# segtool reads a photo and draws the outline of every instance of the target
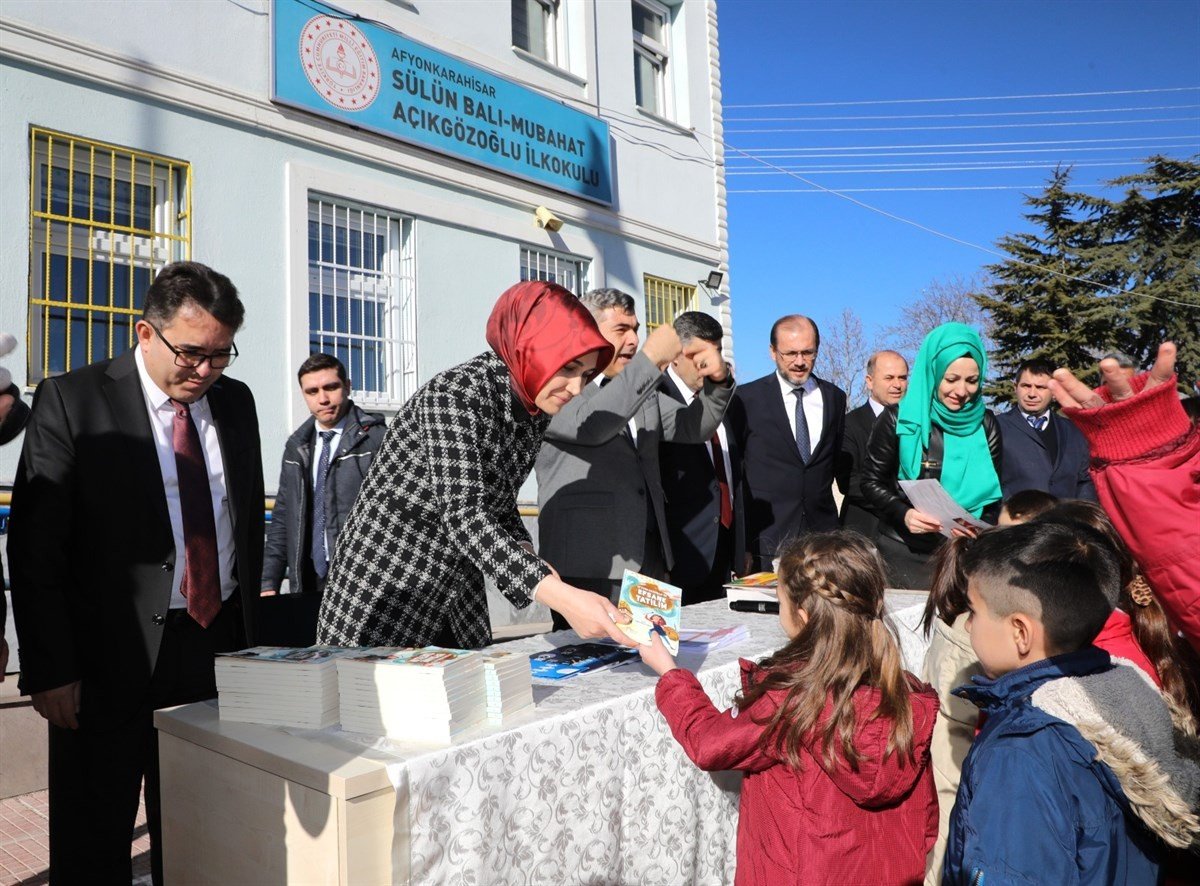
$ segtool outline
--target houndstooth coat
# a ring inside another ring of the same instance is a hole
[[[512,392],[508,368],[498,356],[489,351],[434,377],[408,401],[393,420],[339,540],[324,592],[318,627],[318,643],[345,646],[418,646],[428,644],[447,626],[460,647],[477,648],[491,641],[484,579],[486,574],[517,607],[527,606],[535,587],[550,572],[542,561],[519,545],[530,540],[517,511],[517,493],[532,468],[550,417],[530,416]]]

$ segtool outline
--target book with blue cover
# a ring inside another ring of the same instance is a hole
[[[682,590],[676,586],[625,569],[618,608],[631,616],[630,623],[617,625],[639,644],[649,644],[653,635],[658,634],[671,655],[677,655],[679,648],[679,634]]]
[[[589,642],[567,645],[530,655],[531,676],[542,679],[560,680],[613,667],[639,657],[636,650],[604,642]]]

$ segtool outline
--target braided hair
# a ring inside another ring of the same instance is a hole
[[[763,747],[779,751],[791,765],[800,769],[804,750],[809,752],[827,772],[843,761],[856,771],[862,758],[854,745],[858,716],[853,697],[860,686],[878,689],[880,702],[867,719],[885,718],[890,724],[886,754],[900,753],[912,760],[913,722],[908,678],[903,669],[898,645],[884,621],[885,567],[874,544],[852,530],[809,535],[790,544],[781,556],[779,571],[780,603],[808,616],[796,637],[762,663],[761,679],[740,693],[734,704],[743,711],[769,692],[785,692],[784,700],[767,722]]]

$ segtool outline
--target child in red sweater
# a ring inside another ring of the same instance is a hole
[[[718,712],[692,672],[677,667],[658,638],[640,649],[643,659],[661,675],[656,692],[657,703],[687,755],[702,769],[744,771],[737,845],[736,884],[919,883],[924,875],[926,854],[937,836],[938,809],[929,761],[929,744],[938,706],[936,694],[902,669],[899,648],[884,621],[885,568],[874,546],[855,532],[836,532],[810,535],[790,545],[779,562],[780,621],[791,642],[758,665],[743,661],[743,689],[731,710]]]

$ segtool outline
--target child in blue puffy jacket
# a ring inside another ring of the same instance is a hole
[[[942,882],[948,883],[1156,884],[1162,846],[1191,847],[1200,835],[1200,756],[1195,735],[1188,735],[1174,723],[1168,706],[1150,679],[1136,667],[1113,663],[1107,653],[1091,645],[1113,608],[1120,586],[1117,560],[1108,540],[1083,525],[1032,523],[985,533],[968,549],[963,564],[971,612],[967,623],[971,642],[986,675],[955,691],[980,707],[987,719],[966,759],[951,821]]]

